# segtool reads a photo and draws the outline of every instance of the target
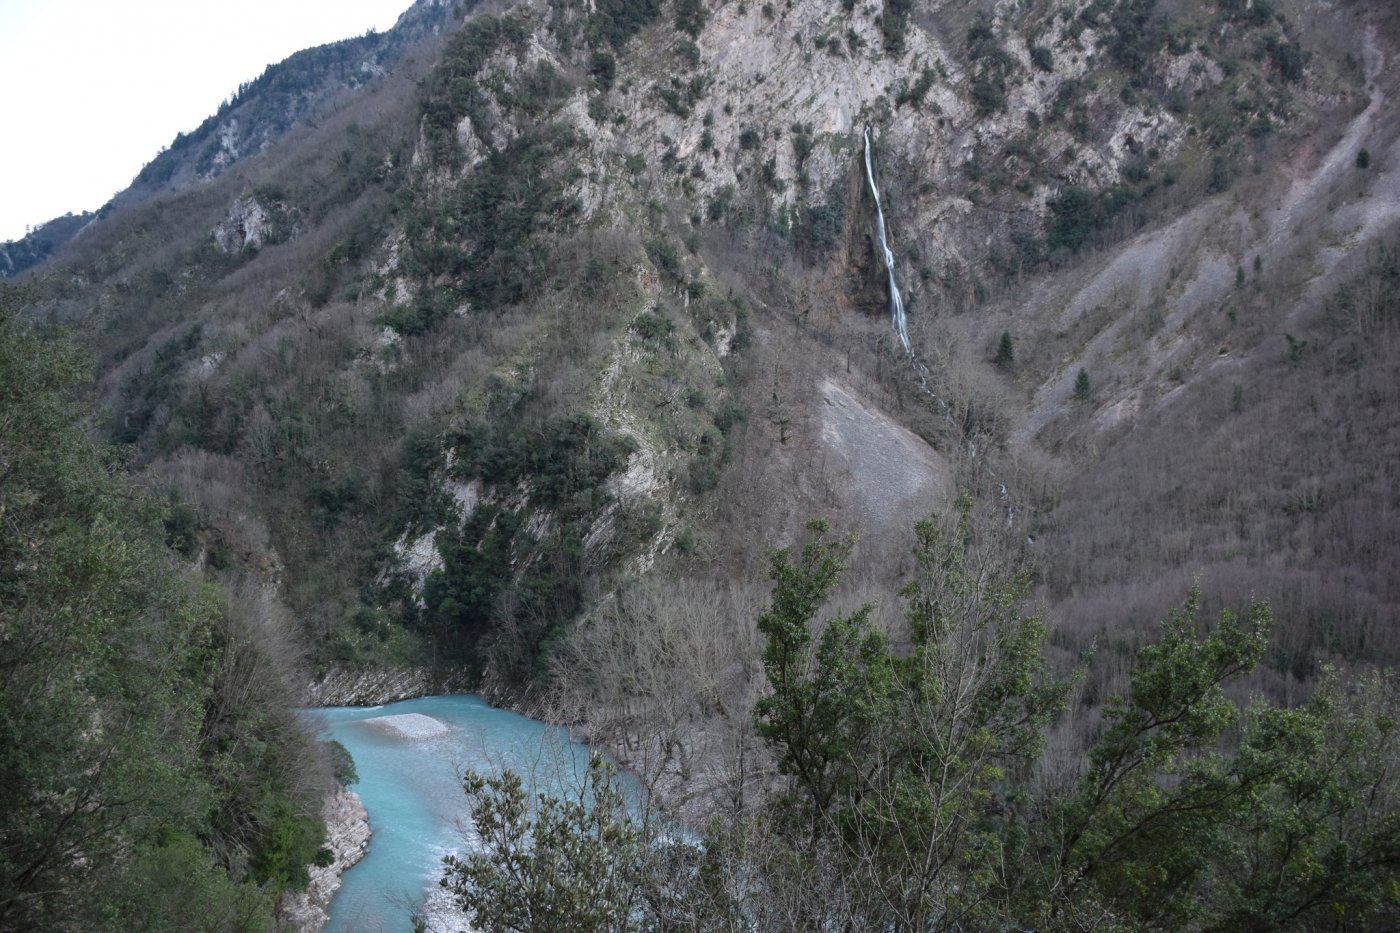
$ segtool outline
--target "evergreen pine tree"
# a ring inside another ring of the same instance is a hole
[[[1008,368],[1015,362],[1015,356],[1012,338],[1008,331],[1004,331],[1001,336],[997,352],[994,361],[997,365],[1003,368]]]

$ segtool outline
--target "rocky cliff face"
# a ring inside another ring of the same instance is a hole
[[[279,917],[282,928],[309,933],[319,933],[328,921],[327,909],[333,897],[340,887],[343,873],[362,859],[368,851],[371,829],[365,808],[353,791],[343,788],[326,799],[323,809],[327,830],[326,848],[332,853],[332,862],[326,866],[314,865],[309,868],[311,879],[306,889],[284,898]]]

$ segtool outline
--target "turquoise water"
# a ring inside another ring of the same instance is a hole
[[[467,803],[459,776],[467,768],[491,774],[507,768],[535,777],[537,789],[548,792],[569,784],[577,787],[586,768],[587,750],[570,740],[565,731],[492,706],[476,696],[438,696],[406,701],[373,708],[347,707],[307,710],[308,716],[324,725],[329,736],[343,743],[354,758],[360,782],[353,786],[369,813],[372,835],[367,856],[344,874],[342,887],[331,903],[328,930],[368,933],[412,930],[412,911],[423,909],[425,896],[437,892],[444,854],[462,851],[470,845]],[[447,726],[446,731],[433,737],[409,739],[373,721],[377,718],[419,713]],[[428,912],[441,922],[442,897],[438,893]]]

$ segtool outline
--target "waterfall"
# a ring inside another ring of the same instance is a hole
[[[906,352],[910,352],[910,346],[904,304],[896,282],[895,273],[895,258],[887,243],[886,225],[879,192],[873,174],[871,151],[872,147],[871,130],[868,124],[864,130],[864,156],[866,173],[871,192],[875,200],[878,238],[887,270],[889,290],[889,305],[893,325]]]

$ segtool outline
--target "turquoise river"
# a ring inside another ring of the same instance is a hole
[[[438,886],[444,854],[464,851],[471,845],[468,806],[459,775],[467,768],[493,774],[507,767],[534,778],[536,789],[549,793],[568,785],[577,787],[586,767],[587,752],[560,728],[548,726],[518,714],[492,707],[479,697],[464,695],[421,698],[377,707],[343,707],[306,710],[308,716],[351,752],[360,779],[353,788],[368,811],[372,833],[368,855],[344,874],[342,888],[331,903],[328,931],[398,932],[412,930],[414,913],[426,916],[432,929],[459,928],[463,918],[454,917]]]

